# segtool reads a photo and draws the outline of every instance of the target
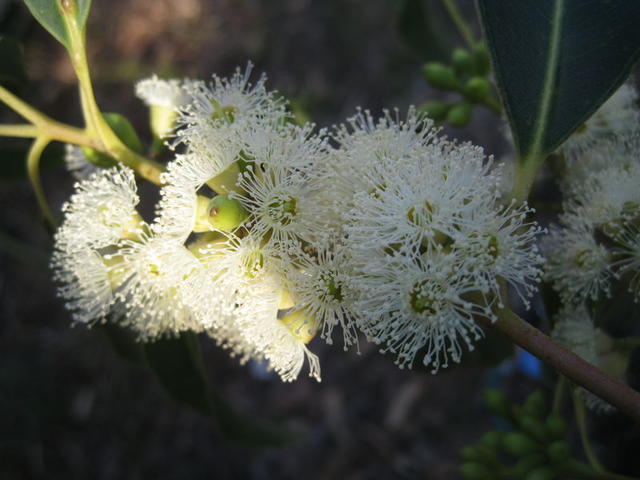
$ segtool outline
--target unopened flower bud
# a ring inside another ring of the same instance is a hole
[[[490,70],[490,58],[489,53],[487,47],[483,44],[479,44],[474,48],[473,53],[473,57],[475,62],[475,66],[477,74],[482,75],[487,75]]]
[[[237,199],[230,198],[228,195],[218,195],[210,200],[202,196],[198,196],[197,201],[197,211],[196,220],[194,228],[195,233],[214,229],[229,232],[234,230],[244,222],[248,218],[248,213]]]
[[[464,94],[467,99],[473,102],[479,102],[486,98],[489,95],[491,88],[489,81],[482,77],[476,76],[469,79],[466,84],[464,88]]]
[[[458,81],[452,68],[441,63],[433,62],[424,65],[422,71],[428,83],[437,88],[445,90],[457,90],[460,86]]]
[[[456,72],[458,73],[473,74],[475,70],[475,63],[474,58],[471,53],[464,49],[460,48],[456,48],[453,52],[452,57],[452,63]]]
[[[566,441],[559,440],[552,443],[547,449],[547,453],[549,457],[553,462],[557,463],[562,462],[569,458],[570,454],[570,448]]]
[[[565,437],[566,432],[566,424],[563,418],[559,414],[553,413],[545,420],[545,426],[546,430],[551,437],[560,439]]]
[[[527,455],[522,458],[515,464],[514,469],[514,473],[520,478],[524,478],[529,472],[546,463],[548,461],[543,454],[537,453]]]
[[[546,467],[540,467],[530,472],[525,478],[525,480],[554,480],[555,476],[552,470]]]
[[[515,456],[520,456],[536,452],[539,448],[537,443],[532,440],[527,436],[521,433],[515,432],[507,433],[503,440],[503,448],[509,453]]]
[[[418,107],[419,110],[425,114],[430,118],[437,121],[443,120],[446,116],[451,106],[449,103],[437,101],[431,101],[423,104]]]
[[[542,419],[545,414],[547,409],[547,405],[544,394],[539,390],[537,390],[528,397],[523,405],[524,414],[538,419]]]
[[[472,110],[472,106],[468,103],[459,103],[461,104],[454,105],[449,111],[447,115],[447,122],[454,126],[458,127],[462,127],[466,126],[469,122],[471,118]]]

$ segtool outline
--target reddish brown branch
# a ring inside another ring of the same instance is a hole
[[[499,312],[499,319],[492,323],[488,321],[483,322],[487,327],[491,327],[507,336],[511,341],[523,348],[576,383],[600,397],[640,424],[640,394],[626,385],[612,378],[604,372],[558,344],[550,338],[509,310],[505,309]]]

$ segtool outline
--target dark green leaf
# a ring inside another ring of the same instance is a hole
[[[521,159],[540,157],[554,150],[606,100],[624,80],[640,52],[640,2],[625,0],[584,1],[580,0],[478,0],[482,25],[491,54],[498,88],[510,122],[517,150]]]
[[[144,351],[149,365],[168,392],[175,398],[208,416],[216,423],[225,437],[230,440],[257,445],[283,445],[296,439],[296,436],[289,432],[247,419],[236,412],[211,388],[206,375],[196,334],[188,332],[177,338],[163,339],[144,344]]]
[[[22,53],[19,43],[13,38],[6,36],[0,36],[0,59],[3,59],[0,63],[0,84],[15,93],[19,93],[22,87],[26,84],[27,78],[22,59]]]
[[[435,0],[400,0],[397,17],[397,26],[399,34],[403,41],[424,61],[444,61],[449,60],[452,41],[450,37],[450,31],[444,23],[443,16],[438,10]]]
[[[69,40],[69,36],[65,25],[63,5],[68,4],[72,5],[76,3],[75,16],[79,28],[82,32],[85,27],[91,4],[91,0],[23,0],[36,20],[47,30],[61,43],[68,49],[70,48]]]
[[[11,181],[23,179],[27,178],[26,165],[27,149],[14,147],[0,147],[0,181]],[[63,165],[64,150],[60,144],[50,144],[44,151],[40,161],[40,166],[41,170],[57,167]]]

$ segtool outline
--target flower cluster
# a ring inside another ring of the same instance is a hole
[[[531,210],[526,204],[502,203],[499,193],[500,172],[477,146],[453,142],[439,135],[431,121],[410,110],[405,120],[388,111],[377,121],[369,112],[360,112],[332,132],[317,130],[313,124],[295,125],[284,100],[266,89],[264,76],[252,85],[249,68],[228,78],[214,77],[212,83],[147,80],[138,84],[138,93],[150,105],[170,107],[174,120],[169,146],[180,151],[167,166],[153,222],[145,222],[135,210],[139,200],[132,172],[122,166],[98,170],[79,183],[65,207],[65,220],[57,234],[53,264],[63,295],[77,322],[118,321],[133,328],[144,339],[186,331],[204,332],[242,361],[262,359],[287,382],[296,379],[307,360],[310,375],[320,379],[319,361],[307,345],[317,335],[332,344],[336,331],[344,347],[357,346],[360,333],[396,356],[399,366],[411,366],[417,358],[435,371],[460,357],[482,335],[476,319],[493,320],[510,285],[526,302],[542,272],[534,238],[542,229],[527,219]]]
[[[546,276],[558,293],[562,302],[562,309],[558,317],[555,334],[564,343],[595,364],[600,366],[595,350],[605,334],[594,327],[585,305],[604,301],[621,288],[627,288],[637,301],[640,297],[640,231],[638,226],[640,218],[640,137],[637,132],[640,120],[634,105],[637,95],[632,87],[624,85],[562,148],[565,164],[565,173],[560,183],[563,196],[563,213],[545,243],[547,261]],[[599,411],[610,410],[603,407],[590,396],[586,404]]]

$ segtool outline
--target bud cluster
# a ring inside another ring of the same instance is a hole
[[[489,55],[486,47],[482,44],[478,44],[471,52],[461,48],[456,48],[452,54],[450,65],[437,62],[426,63],[421,70],[427,82],[432,86],[438,89],[456,93],[462,96],[462,100],[458,102],[433,101],[422,104],[419,109],[436,121],[445,121],[456,127],[464,127],[469,123],[474,106],[478,104],[485,104],[493,98],[491,83],[488,77],[490,72]]]

